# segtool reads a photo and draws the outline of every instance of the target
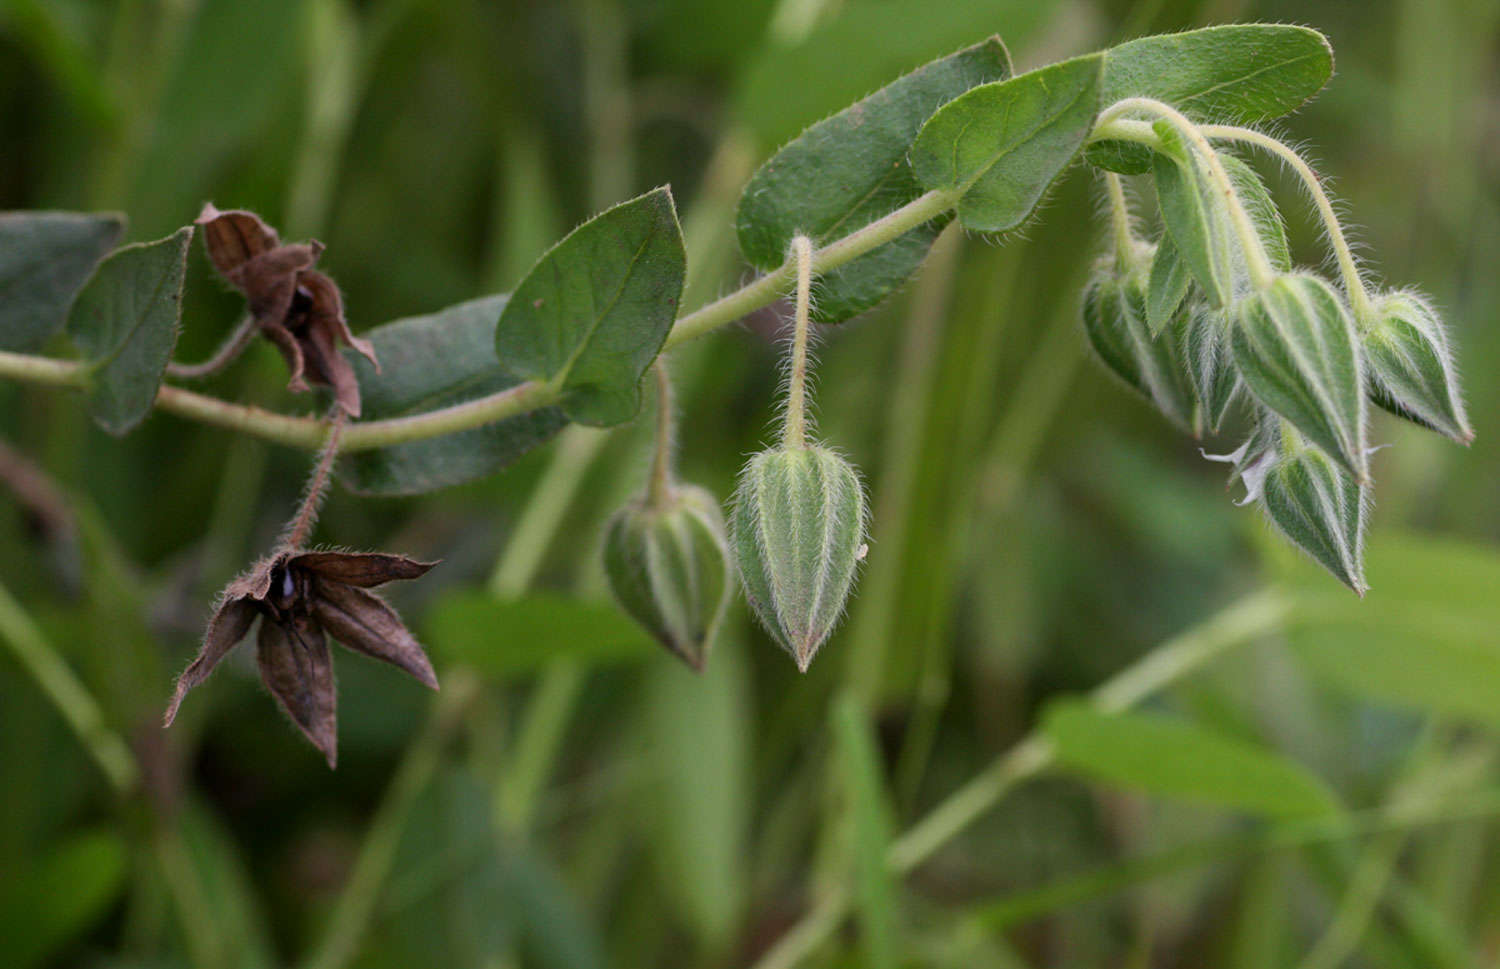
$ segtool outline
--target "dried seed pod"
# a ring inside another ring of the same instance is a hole
[[[864,547],[867,515],[866,498],[857,472],[851,464],[825,447],[770,449],[753,456],[743,470],[736,495],[730,530],[732,551],[746,596],[761,623],[793,657],[803,673],[842,615]]]
[[[1408,290],[1383,294],[1374,301],[1371,316],[1361,334],[1370,399],[1384,409],[1467,445],[1475,436],[1468,421],[1451,352],[1442,321],[1435,309],[1421,296]]]
[[[1278,456],[1270,466],[1261,485],[1261,501],[1271,521],[1289,539],[1362,597],[1368,589],[1363,576],[1363,543],[1366,515],[1365,489],[1323,451],[1309,445],[1294,433],[1283,433]]]
[[[702,670],[717,629],[727,609],[732,590],[723,517],[716,499],[701,487],[673,483],[658,504],[644,499],[632,502],[614,516],[607,528],[603,558],[609,583],[620,605],[674,654],[696,671]]]
[[[1162,414],[1179,427],[1197,434],[1193,391],[1188,374],[1182,340],[1184,327],[1169,324],[1160,335],[1153,337],[1147,319],[1147,295],[1149,268],[1154,252],[1153,247],[1141,243],[1137,250],[1136,267],[1122,271],[1113,256],[1103,259],[1085,288],[1083,307],[1084,329],[1089,342],[1105,366],[1136,391],[1147,397]]]
[[[1322,279],[1306,273],[1281,274],[1239,304],[1230,338],[1234,361],[1247,388],[1263,405],[1280,415],[1363,482],[1368,479],[1366,451],[1366,406],[1363,391],[1363,365],[1352,322],[1338,294]]]

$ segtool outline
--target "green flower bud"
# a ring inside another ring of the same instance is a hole
[[[824,447],[810,446],[767,450],[753,456],[741,474],[730,525],[731,547],[746,597],[763,626],[790,653],[803,673],[840,618],[865,546],[867,505],[858,473],[847,461]]]
[[[724,522],[717,501],[701,487],[673,483],[658,505],[644,500],[633,501],[613,517],[607,528],[603,561],[610,586],[621,606],[675,655],[696,671],[701,671],[732,594]]]
[[[1365,437],[1366,410],[1362,361],[1351,320],[1339,296],[1322,279],[1308,274],[1283,274],[1241,302],[1230,334],[1234,361],[1247,388],[1264,405],[1280,415],[1350,471],[1360,483],[1368,479]]]
[[[1183,307],[1173,324],[1181,329],[1180,339],[1183,349],[1183,356],[1198,406],[1199,421],[1208,433],[1217,433],[1238,395],[1241,385],[1238,371],[1235,367],[1229,339],[1230,324],[1225,312],[1212,310],[1202,303]]]
[[[1363,572],[1363,543],[1366,515],[1365,490],[1348,473],[1321,450],[1291,439],[1296,435],[1282,435],[1281,452],[1267,472],[1261,485],[1261,501],[1270,519],[1281,532],[1360,596],[1368,590]]]
[[[1386,410],[1468,445],[1475,436],[1468,422],[1451,353],[1441,319],[1433,307],[1419,295],[1405,290],[1378,296],[1362,336],[1370,398]]]
[[[1181,326],[1170,325],[1154,339],[1147,321],[1147,294],[1149,267],[1154,248],[1143,244],[1138,250],[1138,267],[1122,272],[1113,258],[1102,260],[1084,291],[1083,318],[1086,337],[1103,364],[1126,384],[1151,401],[1158,410],[1179,427],[1195,432],[1193,391],[1184,361]]]

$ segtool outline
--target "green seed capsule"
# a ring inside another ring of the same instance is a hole
[[[748,601],[764,627],[790,653],[803,673],[839,620],[863,554],[866,531],[866,501],[858,473],[847,461],[824,447],[772,449],[752,456],[741,475],[730,528],[732,551]]]
[[[1369,398],[1386,410],[1466,444],[1473,439],[1461,395],[1448,341],[1439,315],[1427,301],[1415,293],[1399,291],[1377,297],[1370,320],[1361,336],[1366,361]]]
[[[658,507],[643,500],[631,503],[615,515],[608,526],[604,550],[605,571],[612,589],[621,606],[675,655],[697,671],[701,671],[731,596],[727,547],[723,519],[717,502],[704,488],[674,483]]]
[[[1230,334],[1234,361],[1247,388],[1266,407],[1273,410],[1350,471],[1361,482],[1368,479],[1366,449],[1366,406],[1363,391],[1363,365],[1352,322],[1340,298],[1324,280],[1308,274],[1283,274],[1241,302]]]
[[[1270,519],[1288,539],[1301,548],[1362,597],[1367,590],[1363,572],[1363,545],[1365,522],[1365,492],[1343,468],[1320,450],[1299,442],[1293,443],[1284,434],[1279,455],[1266,474],[1261,486],[1261,500]]]

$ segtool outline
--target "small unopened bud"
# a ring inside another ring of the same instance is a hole
[[[1363,541],[1365,522],[1365,501],[1362,487],[1324,452],[1292,439],[1296,435],[1283,435],[1279,457],[1271,465],[1261,484],[1261,500],[1271,521],[1289,539],[1362,597],[1368,589],[1363,576]]]
[[[1237,397],[1241,384],[1238,371],[1235,367],[1229,341],[1230,323],[1224,311],[1212,310],[1201,303],[1182,307],[1174,324],[1181,328],[1182,354],[1198,405],[1199,421],[1207,432],[1216,434]]]
[[[707,491],[696,486],[673,483],[657,504],[646,500],[633,501],[613,517],[607,529],[604,550],[605,573],[619,604],[669,650],[696,671],[702,670],[731,594],[727,548],[723,519],[717,502]]]
[[[1281,274],[1241,302],[1231,337],[1234,361],[1246,386],[1261,403],[1284,418],[1311,441],[1348,469],[1359,483],[1368,480],[1365,438],[1366,411],[1362,362],[1351,319],[1340,298],[1323,279],[1304,273]]]
[[[1138,250],[1137,268],[1122,270],[1112,256],[1102,261],[1085,288],[1083,310],[1085,335],[1103,364],[1126,384],[1149,399],[1158,410],[1179,427],[1196,433],[1193,392],[1184,360],[1181,327],[1171,323],[1154,338],[1147,321],[1147,289],[1152,247],[1142,244]]]
[[[743,470],[734,505],[730,529],[732,551],[748,601],[767,631],[790,653],[803,673],[839,620],[865,550],[867,504],[858,474],[851,464],[825,447],[811,446],[767,450],[753,456]]]
[[[1370,398],[1384,409],[1467,445],[1474,437],[1467,418],[1450,349],[1441,319],[1435,309],[1421,296],[1406,290],[1384,294],[1376,299],[1362,336]]]

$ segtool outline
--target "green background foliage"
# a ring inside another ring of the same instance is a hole
[[[512,292],[574,225],[669,183],[688,250],[656,259],[652,287],[683,286],[690,310],[747,278],[740,193],[759,165],[789,141],[789,167],[822,165],[827,129],[800,131],[931,60],[998,35],[1018,73],[1144,35],[1233,20],[1310,23],[1337,50],[1337,76],[1280,125],[1335,177],[1374,269],[1443,307],[1467,378],[1477,437],[1470,449],[1378,414],[1371,457],[1377,489],[1363,602],[1224,498],[1222,468],[1087,358],[1079,324],[1080,287],[1105,242],[1096,178],[1075,164],[1031,220],[1002,183],[957,220],[983,228],[1026,227],[996,243],[926,227],[848,269],[843,319],[931,244],[921,271],[878,308],[825,330],[818,373],[818,432],[862,470],[873,510],[870,551],[844,623],[804,677],[737,603],[702,676],[662,652],[608,600],[598,556],[602,524],[646,476],[651,406],[609,431],[564,427],[562,409],[344,460],[317,539],[444,563],[391,595],[434,658],[439,695],[349,653],[340,657],[341,768],[331,775],[259,687],[243,649],[186,703],[170,732],[159,728],[172,678],[194,652],[215,589],[268,547],[296,503],[308,455],[156,413],[120,440],[92,421],[128,426],[143,413],[139,386],[95,397],[0,381],[0,462],[24,453],[65,498],[61,519],[0,490],[0,963],[10,966],[1489,966],[1500,933],[1500,177],[1492,105],[1500,97],[1496,0],[6,0],[0,4],[0,208],[128,212],[126,243],[168,238],[208,201],[259,210],[288,240],[317,236],[357,332],[372,336],[385,369],[359,368],[368,417],[398,416],[556,373],[552,358],[513,376],[494,369],[496,321]],[[673,351],[682,475],[726,499],[745,455],[766,444],[777,398],[781,306]],[[1278,57],[1290,64],[1278,89],[1195,98],[1158,61],[1181,60],[1166,40],[1115,51],[1079,82],[1122,94],[1186,99],[1193,118],[1252,120],[1306,99],[1327,52],[1305,34]],[[38,321],[31,308],[65,304],[87,273],[0,262],[0,347],[160,357],[162,332],[137,342]],[[240,311],[194,245],[188,259],[178,359],[199,360],[232,328]],[[794,229],[873,218],[934,184],[921,151],[862,209],[845,197],[746,246],[761,270]],[[266,345],[209,385],[209,391],[301,413]],[[1319,264],[1322,236],[1295,182],[1250,158],[1288,218],[1288,249],[1299,264]],[[38,685],[60,659],[86,688],[95,720],[70,724]],[[635,374],[652,347],[577,359]],[[1153,662],[1204,657],[1190,676],[1152,681]],[[824,927],[806,949],[773,948],[794,925]],[[1237,416],[1205,446],[1226,452],[1244,436]],[[1078,147],[1066,132],[1045,146],[1061,166]],[[72,227],[104,246],[112,221]],[[1107,155],[1120,170],[1142,171],[1127,149]],[[127,747],[77,742],[98,728]]]

